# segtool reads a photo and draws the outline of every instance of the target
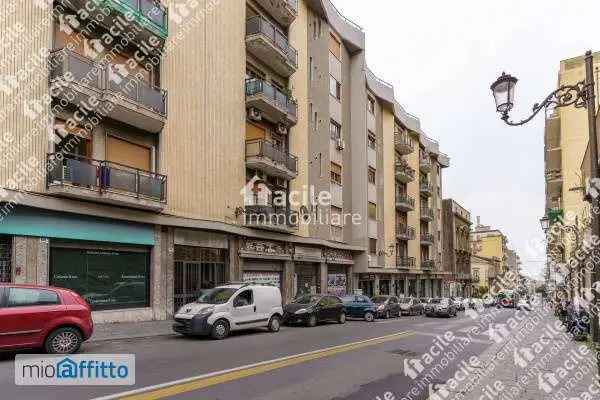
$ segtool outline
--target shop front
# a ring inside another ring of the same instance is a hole
[[[394,291],[393,295],[397,296],[398,297],[405,297],[405,282],[406,282],[405,278],[395,278],[394,281]]]
[[[379,294],[382,295],[390,295],[391,293],[391,286],[392,280],[390,276],[386,275],[383,275],[379,277]]]
[[[373,297],[375,294],[375,286],[376,274],[359,274],[359,283],[358,281],[359,290],[361,290],[362,294],[369,297]]]
[[[327,293],[336,295],[340,297],[352,292],[352,278],[353,274],[352,269],[354,263],[352,253],[348,251],[332,249],[323,249],[323,257],[327,265]]]

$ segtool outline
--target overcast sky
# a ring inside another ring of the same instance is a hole
[[[600,50],[600,2],[593,0],[506,0],[502,2],[474,0],[332,0],[342,13],[366,29],[367,63],[378,76],[394,85],[397,98],[408,111],[420,117],[423,129],[431,137],[440,141],[440,149],[451,157],[451,167],[444,171],[444,197],[452,197],[472,212],[473,220],[480,215],[483,223],[500,229],[509,237],[509,246],[517,250],[522,259],[525,273],[532,276],[539,275],[543,266],[544,248],[539,244],[543,237],[538,220],[544,213],[543,134],[543,115],[524,127],[512,128],[503,124],[496,113],[489,86],[503,70],[519,78],[513,119],[521,119],[556,86],[559,61],[583,54],[587,49]]]

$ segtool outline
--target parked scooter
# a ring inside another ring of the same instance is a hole
[[[584,341],[590,333],[590,318],[588,313],[586,309],[582,306],[576,304],[569,307],[568,311],[567,324],[567,331],[573,336],[574,340],[579,341]]]

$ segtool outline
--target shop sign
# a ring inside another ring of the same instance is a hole
[[[244,272],[243,277],[243,282],[253,282],[261,284],[268,284],[273,285],[277,287],[281,287],[281,277],[280,273],[275,272],[261,271],[252,271],[248,272]]]

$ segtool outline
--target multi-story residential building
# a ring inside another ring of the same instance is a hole
[[[569,269],[570,261],[577,250],[581,248],[585,238],[590,236],[589,228],[591,220],[589,203],[584,200],[585,177],[589,177],[590,160],[586,150],[588,146],[588,120],[585,108],[563,107],[552,110],[546,118],[544,139],[545,147],[546,207],[545,215],[550,219],[551,228],[548,233],[547,256],[553,270]],[[575,84],[585,79],[584,57],[577,57],[561,61],[558,76],[558,86]],[[569,295],[572,295],[582,287],[591,287],[591,274],[576,266],[576,270],[560,271],[566,275]],[[594,69],[600,68],[600,53],[594,53]]]
[[[477,217],[477,224],[471,232],[472,255],[482,257],[493,260],[496,268],[488,271],[488,280],[492,281],[503,276],[507,270],[507,247],[508,239],[500,230],[489,227],[480,223],[480,217]]]
[[[93,306],[95,322],[166,319],[181,305],[196,298],[202,290],[227,281],[266,281],[279,285],[286,300],[303,293],[320,292],[411,293],[415,295],[435,295],[441,286],[441,171],[450,160],[421,129],[419,120],[395,102],[393,88],[370,73],[365,64],[365,32],[338,12],[328,0],[257,0],[179,4],[171,9],[154,0],[114,1],[59,0],[29,3],[7,13],[0,23],[3,32],[26,29],[32,38],[12,54],[3,53],[0,68],[0,126],[4,152],[1,165],[0,280],[66,286],[83,294]]]
[[[471,213],[453,199],[443,199],[443,259],[444,271],[452,273],[448,280],[449,284],[449,295],[454,296],[470,297],[472,293],[471,248]]]
[[[474,255],[472,253],[470,262],[471,266],[472,287],[473,295],[482,295],[488,292],[495,278],[495,271],[500,268],[500,261],[494,258],[485,257]]]

